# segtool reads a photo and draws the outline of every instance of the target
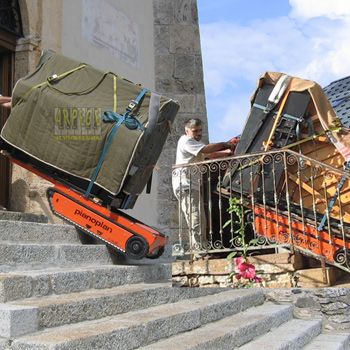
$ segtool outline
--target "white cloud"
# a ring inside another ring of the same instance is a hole
[[[292,8],[291,16],[303,19],[308,19],[318,17],[327,17],[332,19],[341,18],[345,18],[350,16],[350,2],[347,0],[288,0]]]
[[[237,128],[243,128],[243,123],[246,118],[250,95],[253,91],[260,75],[267,71],[280,71],[303,78],[313,80],[324,86],[334,80],[350,75],[350,0],[316,0],[289,0],[292,10],[288,16],[255,21],[243,26],[235,23],[227,23],[219,22],[202,25],[201,30],[202,51],[205,73],[205,79],[209,124],[215,126],[209,130],[216,142],[222,135],[231,132],[231,136],[237,135]],[[229,103],[225,103],[225,109],[221,111],[221,118],[220,123],[215,121],[217,117],[214,109],[221,101],[229,99]],[[237,98],[246,99],[242,101]]]

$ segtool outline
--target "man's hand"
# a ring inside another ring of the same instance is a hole
[[[11,104],[12,98],[8,96],[4,96],[0,95],[0,106],[2,106],[2,107],[10,109],[11,108]]]
[[[229,149],[230,148],[233,155],[234,152],[236,147],[240,140],[240,137],[238,136],[236,137],[235,137],[229,140],[228,143],[230,145]]]
[[[237,145],[240,140],[240,138],[241,137],[237,136],[235,137],[234,137],[228,141],[230,143],[234,145]]]

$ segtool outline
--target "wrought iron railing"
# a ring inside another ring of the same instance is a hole
[[[202,162],[183,166],[179,165],[173,167],[173,178],[179,182],[177,194],[179,201],[179,224],[178,239],[173,248],[174,256],[185,255],[195,256],[207,253],[211,254],[243,250],[243,243],[254,242],[249,248],[255,250],[283,246],[295,249],[350,272],[350,172],[342,170],[341,157],[329,157],[323,163],[289,150],[279,150]],[[227,212],[233,199],[242,206],[243,217],[245,228],[245,242],[239,234],[238,220],[234,213]],[[199,203],[198,210],[195,203]],[[196,229],[200,235],[195,234]]]

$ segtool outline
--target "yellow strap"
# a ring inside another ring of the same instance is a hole
[[[74,68],[55,77],[53,77],[53,75],[51,80],[49,79],[50,77],[47,79],[50,81],[54,81],[59,80],[76,71],[85,67],[86,67],[86,64],[81,64],[83,65]]]
[[[277,114],[272,128],[269,136],[267,140],[264,145],[264,151],[266,151],[270,148],[271,144],[272,138],[274,134],[280,119],[284,107],[289,95],[289,91],[287,91],[281,103]]]
[[[72,73],[85,67],[86,67],[86,63],[82,65],[77,67],[61,74],[60,75],[48,77],[47,80],[32,87],[26,92],[20,100],[20,102],[28,97],[34,89],[36,89],[42,87],[42,86],[50,84],[51,81],[56,81],[61,79]]]
[[[114,97],[113,110],[116,114],[117,104],[117,78],[114,74],[113,78],[114,92]]]
[[[46,81],[45,82],[38,84],[30,88],[23,96],[20,100],[19,102],[20,102],[26,99],[30,94],[33,90],[45,85],[49,82]]]
[[[333,132],[338,133],[342,131],[342,127],[332,127],[318,134],[312,135],[300,140],[290,144],[284,146],[282,149],[292,148],[293,147],[301,144],[311,140],[315,140],[318,139],[318,141],[324,142],[328,140],[327,138],[323,139],[320,139],[324,136],[327,135],[328,132]]]

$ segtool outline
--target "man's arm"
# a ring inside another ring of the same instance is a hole
[[[220,142],[218,143],[211,143],[203,147],[200,152],[206,155],[210,153],[211,153],[228,149],[231,149],[232,145],[230,142]]]
[[[231,141],[209,144],[202,149],[201,151],[205,156],[205,158],[210,159],[220,158],[224,157],[228,157],[234,154],[234,153],[236,146],[240,139],[239,137],[235,137],[230,140]]]
[[[188,138],[182,147],[184,151],[196,156],[200,153],[204,155],[205,158],[211,158],[211,154],[215,154],[217,152],[226,150],[229,152],[224,156],[229,156],[233,154],[236,145],[238,140],[235,138],[227,142],[209,143],[211,144],[206,145],[202,142],[196,140],[192,138]]]

